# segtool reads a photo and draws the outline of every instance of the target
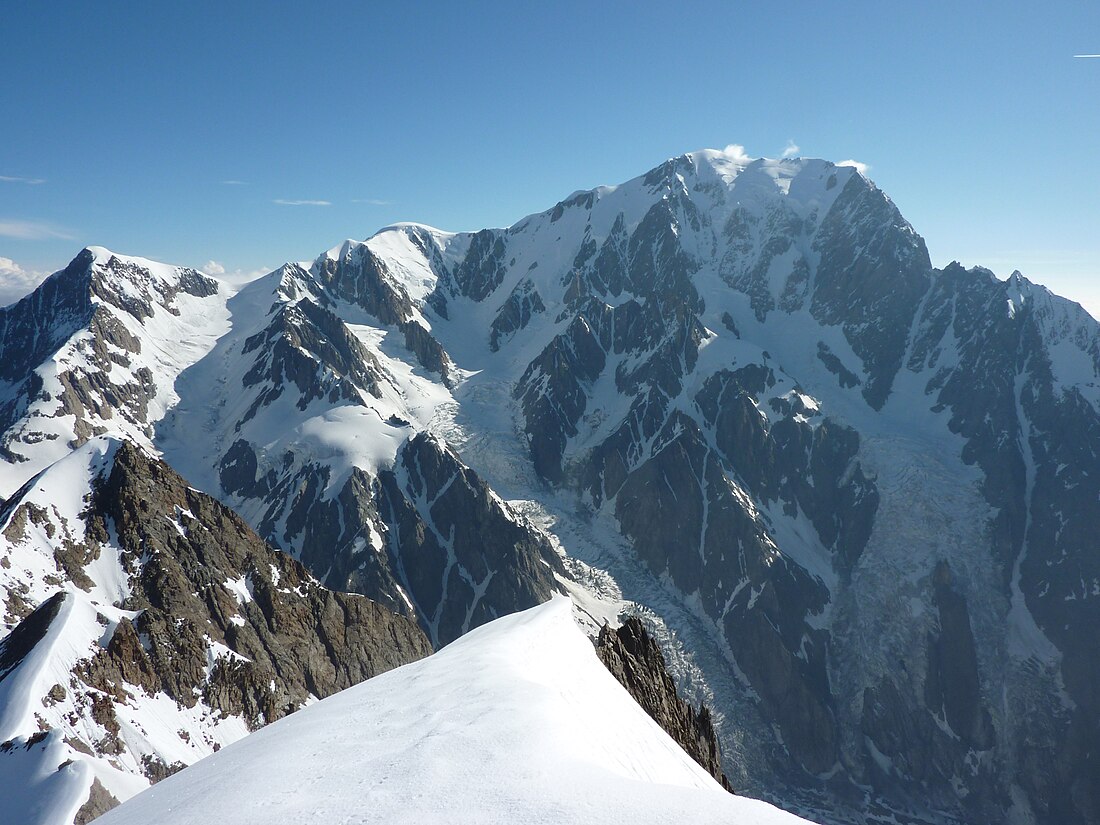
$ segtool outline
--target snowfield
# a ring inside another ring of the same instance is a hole
[[[154,786],[98,820],[103,825],[194,825],[216,821],[224,825],[260,823],[627,823],[680,821],[774,825],[806,822],[765,803],[728,794],[650,719],[602,665],[585,635],[573,622],[570,600],[560,597],[538,607],[483,625],[426,660],[388,672],[287,717]]]

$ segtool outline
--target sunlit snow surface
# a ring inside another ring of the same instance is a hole
[[[545,605],[486,624],[427,659],[377,677],[287,717],[153,787],[99,820],[104,825],[175,825],[269,823],[569,823],[716,822],[764,825],[805,822],[764,803],[728,794],[672,741],[625,692],[597,659],[591,644],[572,620],[569,599],[557,598]]]

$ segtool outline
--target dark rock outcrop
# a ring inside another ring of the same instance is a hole
[[[941,561],[933,573],[934,601],[938,609],[939,633],[929,639],[929,663],[925,686],[926,702],[929,709],[944,718],[958,737],[977,750],[987,750],[993,743],[990,715],[982,705],[975,644],[965,597],[953,589],[949,563]]]
[[[733,790],[721,766],[720,748],[709,710],[705,705],[697,710],[677,695],[675,685],[667,670],[664,657],[659,647],[638,618],[630,617],[616,630],[605,624],[596,641],[597,654],[608,669],[647,713],[699,764],[727,790]]]
[[[544,602],[560,589],[554,574],[566,574],[559,556],[544,536],[510,512],[479,476],[460,462],[456,454],[436,438],[421,432],[401,448],[394,470],[379,474],[381,511],[388,533],[387,549],[402,570],[407,587],[430,638],[440,646],[477,626],[493,619]]]
[[[85,498],[81,541],[70,539],[65,564],[82,573],[89,591],[109,580],[126,582],[113,624],[100,609],[94,592],[61,591],[46,600],[0,641],[0,683],[13,676],[39,644],[56,644],[79,652],[65,684],[55,684],[34,700],[38,727],[64,736],[74,758],[99,757],[158,781],[185,766],[174,758],[185,751],[196,758],[221,746],[214,733],[221,720],[237,716],[252,730],[293,712],[314,697],[322,698],[385,671],[430,655],[433,647],[414,620],[397,615],[363,596],[326,590],[298,561],[266,544],[234,511],[188,485],[166,464],[128,442],[109,442]],[[195,709],[175,734],[180,741],[164,742],[165,731],[152,732],[133,720],[146,702],[165,701],[179,709]],[[76,821],[88,821],[116,803],[104,787],[93,785]],[[59,513],[36,515],[44,526]]]
[[[546,308],[539,293],[530,279],[526,279],[518,284],[500,309],[490,328],[489,347],[494,352],[530,323],[532,316],[545,312]]]
[[[129,683],[164,692],[186,707],[196,703],[196,690],[211,708],[245,717],[257,725],[278,719],[313,695],[320,698],[430,653],[432,648],[415,624],[362,597],[325,590],[295,560],[270,548],[237,515],[213,499],[188,487],[168,466],[125,442],[117,449],[111,471],[97,487],[87,518],[89,542],[107,541],[111,530],[131,571],[131,594],[123,606],[141,613],[134,622],[120,621],[104,653],[87,664],[87,682],[106,692],[111,684]],[[226,645],[236,656],[218,660],[207,679],[207,646],[204,636]]]
[[[119,800],[104,787],[98,778],[93,778],[88,798],[76,813],[72,825],[85,825],[120,804]]]
[[[19,665],[44,637],[60,609],[64,597],[63,593],[58,593],[41,604],[0,641],[0,681]]]

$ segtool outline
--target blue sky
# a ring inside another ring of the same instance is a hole
[[[983,264],[1005,278],[1014,268],[1100,313],[1100,64],[1071,55],[1100,52],[1100,2],[1029,3],[761,2],[352,3],[208,2],[131,4],[72,2],[4,3],[0,19],[0,297],[63,265],[89,243],[176,263],[248,271],[312,257],[347,237],[362,238],[394,220],[416,220],[452,230],[507,225],[580,189],[629,179],[681,152],[739,142],[752,155],[777,156],[793,141],[805,156],[860,160],[927,241],[934,263]]]

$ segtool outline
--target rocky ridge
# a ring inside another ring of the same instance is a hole
[[[37,477],[5,505],[0,565],[8,576],[25,581],[50,565],[64,582],[0,642],[0,736],[9,759],[37,754],[63,776],[70,792],[51,792],[58,805],[79,796],[80,808],[43,822],[79,821],[236,739],[314,700],[431,653],[431,645],[416,624],[361,596],[326,591],[297,561],[265,544],[233,511],[190,487],[165,464],[131,444],[99,438]],[[89,492],[84,501],[65,502],[64,480],[86,472]]]
[[[637,617],[629,617],[616,630],[605,624],[596,640],[596,651],[602,662],[638,703],[680,746],[727,790],[733,790],[721,767],[720,747],[709,710],[705,705],[697,710],[678,696],[674,682],[667,670],[663,653]]]
[[[84,249],[65,269],[55,273],[28,297],[0,311],[0,350],[6,355],[0,371],[0,455],[13,471],[0,475],[0,495],[9,495],[18,484],[98,434],[111,433],[149,446],[154,422],[179,399],[173,392],[173,379],[190,360],[212,347],[216,337],[225,331],[223,285],[193,270],[122,256],[97,247]]]

